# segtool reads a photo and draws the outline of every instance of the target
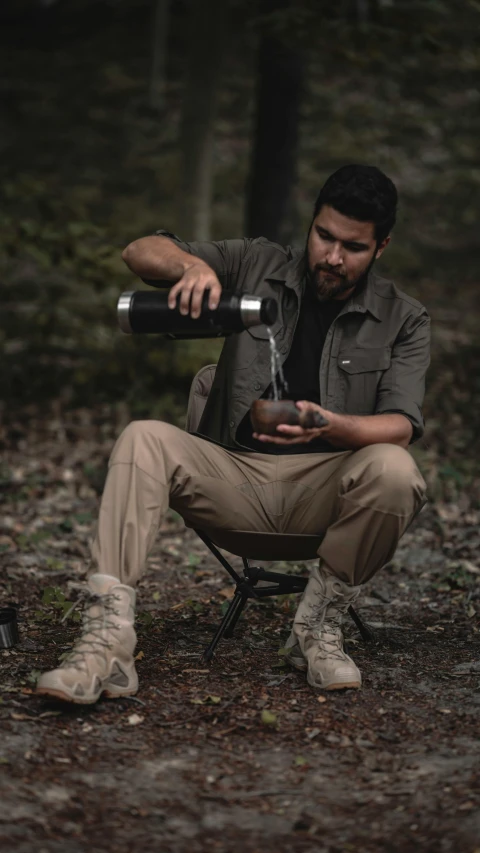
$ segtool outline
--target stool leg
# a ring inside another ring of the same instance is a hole
[[[224,633],[224,638],[232,638],[234,630],[242,612],[247,601],[247,597],[241,595],[241,599],[232,614]]]
[[[209,662],[213,656],[217,645],[220,640],[226,633],[230,626],[233,620],[233,627],[237,620],[235,617],[238,609],[240,611],[238,614],[239,616],[246,600],[246,599],[241,593],[236,592],[218,628],[212,640],[204,652],[202,657],[205,662]]]
[[[348,612],[355,624],[361,634],[362,638],[365,642],[373,642],[375,639],[375,635],[373,631],[367,626],[365,624],[357,613],[351,605],[348,609]]]

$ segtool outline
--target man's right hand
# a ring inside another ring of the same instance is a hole
[[[169,281],[176,282],[169,291],[168,306],[172,309],[176,307],[178,294],[180,294],[179,309],[182,315],[190,315],[195,319],[200,316],[203,297],[206,290],[209,291],[208,307],[213,311],[218,305],[222,288],[215,272],[205,261],[184,251],[166,236],[152,235],[134,241],[127,246],[122,253],[123,260],[134,273],[145,280]]]
[[[203,298],[205,291],[209,291],[208,308],[213,311],[217,308],[222,291],[222,287],[214,271],[203,261],[196,259],[189,265],[180,280],[169,290],[168,305],[171,310],[177,305],[177,298],[180,293],[178,304],[181,315],[185,315],[189,313],[194,320],[200,316]]]

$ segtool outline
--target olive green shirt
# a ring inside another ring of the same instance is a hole
[[[412,442],[423,434],[424,424],[422,413],[426,371],[429,364],[429,316],[421,304],[398,289],[393,282],[383,279],[371,271],[364,285],[348,299],[328,330],[322,353],[319,374],[320,402],[325,409],[339,413],[358,415],[400,413],[409,419],[413,427]],[[202,259],[215,271],[223,289],[276,299],[278,306],[278,318],[272,329],[283,363],[289,355],[304,287],[305,254],[303,249],[285,248],[264,238],[248,238],[211,242],[184,242],[169,232],[163,230],[156,233],[171,238],[183,250]],[[262,396],[271,381],[269,340],[265,326],[257,326],[226,338],[217,367],[213,384],[198,429],[198,434],[232,449],[242,447],[235,440],[237,428],[255,400]]]

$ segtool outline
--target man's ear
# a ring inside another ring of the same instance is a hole
[[[375,255],[375,259],[378,259],[383,253],[385,249],[388,245],[391,239],[391,236],[389,235],[380,243],[378,247]]]

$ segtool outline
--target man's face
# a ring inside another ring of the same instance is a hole
[[[308,271],[319,301],[325,301],[329,299],[345,300],[350,296],[359,280],[369,269],[377,258],[381,255],[389,241],[389,236],[377,247],[374,223],[356,220],[343,215],[328,205],[324,205],[312,223],[307,244]]]

